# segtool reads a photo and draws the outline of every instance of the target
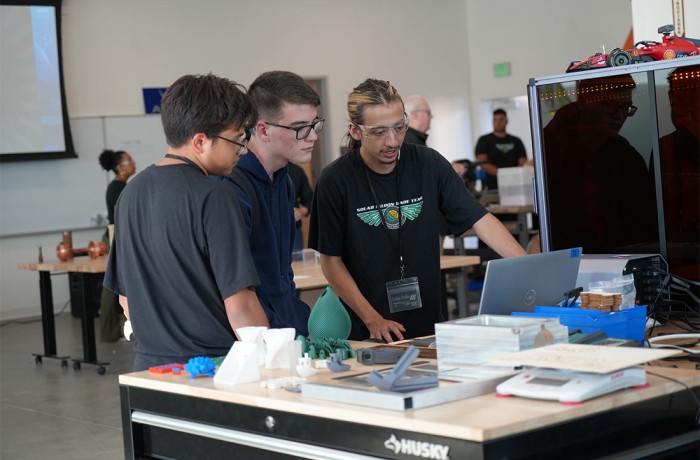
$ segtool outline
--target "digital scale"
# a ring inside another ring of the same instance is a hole
[[[613,372],[601,374],[577,371],[540,368],[528,369],[500,384],[495,388],[498,397],[518,396],[537,399],[555,400],[565,404],[577,404],[589,399],[622,389],[633,387],[647,387],[645,367],[631,367]]]

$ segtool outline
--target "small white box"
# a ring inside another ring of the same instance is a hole
[[[499,168],[497,176],[498,182],[498,188],[501,206],[522,206],[533,205],[534,201],[532,186],[532,181],[534,177],[534,168],[531,166]]]

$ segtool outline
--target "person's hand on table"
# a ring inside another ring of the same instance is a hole
[[[366,325],[370,333],[370,338],[375,339],[383,339],[388,343],[404,339],[402,333],[406,331],[403,325],[397,322],[385,319],[383,317],[379,317],[378,319],[370,321]],[[397,339],[392,338],[392,333],[396,338]]]

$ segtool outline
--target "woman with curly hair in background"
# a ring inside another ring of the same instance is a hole
[[[115,151],[106,149],[99,155],[99,163],[105,171],[112,171],[115,175],[113,179],[109,184],[106,193],[106,201],[109,223],[114,225],[114,216],[117,200],[127,184],[127,180],[135,174],[135,163],[130,154],[124,151]],[[117,342],[123,335],[122,329],[125,319],[118,301],[118,297],[114,292],[103,288],[100,303],[100,340],[104,342]],[[103,239],[109,245],[109,239],[107,232]]]

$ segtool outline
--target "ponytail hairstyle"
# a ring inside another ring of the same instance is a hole
[[[106,171],[113,171],[116,175],[117,171],[116,169],[121,161],[122,155],[127,152],[121,150],[117,151],[106,149],[99,155],[99,162],[102,168]]]
[[[368,79],[353,89],[348,97],[347,106],[349,121],[354,124],[364,124],[364,110],[366,106],[375,105],[387,105],[398,100],[403,104],[403,102],[396,88],[391,85],[389,81],[373,79]],[[361,141],[353,139],[348,130],[346,134],[348,152],[360,147]]]

